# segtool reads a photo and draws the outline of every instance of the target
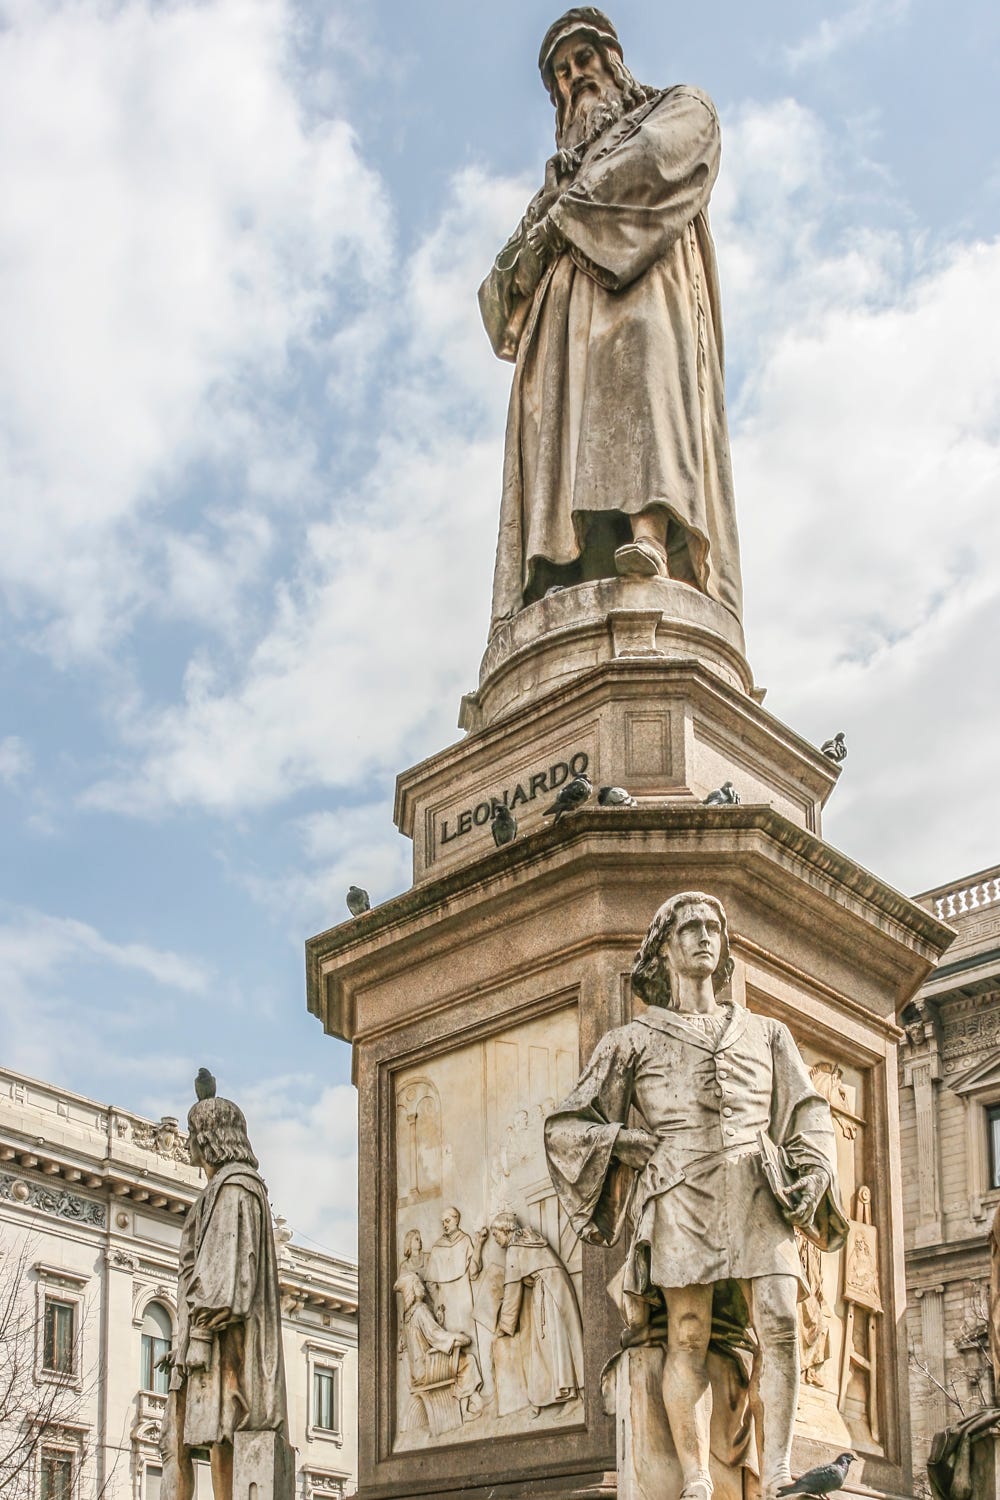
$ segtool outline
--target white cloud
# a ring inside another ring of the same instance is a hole
[[[335,1254],[357,1258],[357,1091],[349,1084],[323,1086],[312,1075],[292,1075],[255,1082],[239,1090],[239,1102],[247,1117],[252,1143],[268,1185],[273,1209],[286,1217],[294,1231]],[[337,1045],[327,1039],[326,1047]]]
[[[785,62],[794,70],[806,66],[824,62],[845,47],[856,45],[873,31],[884,29],[903,20],[911,9],[911,0],[857,0],[852,4],[841,4],[837,15],[824,18],[816,29],[794,45],[784,49]]]
[[[340,495],[334,516],[309,528],[297,573],[277,589],[273,622],[234,683],[206,651],[190,662],[182,702],[158,711],[132,703],[122,709],[121,734],[142,760],[137,774],[124,771],[90,789],[88,805],[148,815],[191,803],[225,813],[278,800],[298,788],[317,785],[345,788],[397,771],[413,736],[453,738],[461,694],[472,686],[485,637],[500,481],[502,413],[510,366],[495,366],[479,321],[473,287],[524,204],[524,185],[490,181],[475,172],[460,175],[442,223],[419,249],[401,277],[399,373],[384,395],[385,425],[365,478],[352,495]]]
[[[852,206],[824,130],[801,106],[788,101],[765,111],[754,105],[739,113],[729,133],[731,175],[717,215],[726,306],[733,307],[742,385],[730,393],[738,507],[743,545],[748,646],[758,679],[770,687],[769,708],[817,742],[843,727],[852,752],[830,808],[826,833],[848,851],[907,890],[923,888],[960,871],[941,871],[941,849],[964,850],[970,869],[991,863],[1000,840],[1000,799],[992,789],[987,750],[997,730],[995,704],[985,685],[996,677],[990,644],[1000,623],[1000,599],[993,562],[1000,541],[1000,356],[981,332],[984,313],[1000,296],[1000,242],[929,246],[914,230],[859,231],[849,226]]]
[[[32,768],[33,761],[29,749],[17,735],[10,735],[0,740],[0,783],[11,788],[26,776]]]
[[[345,899],[348,887],[354,883],[368,891],[373,907],[407,887],[411,879],[412,849],[409,842],[392,834],[391,801],[388,791],[384,799],[357,805],[346,802],[335,811],[319,812],[300,819],[295,823],[301,851],[293,866],[272,875],[240,867],[232,874],[272,916],[277,914],[286,919],[290,938],[299,948],[303,931],[319,932],[349,919]]]
[[[148,980],[155,984],[160,1001],[206,994],[210,977],[204,966],[177,953],[134,942],[114,942],[88,923],[5,902],[0,904],[0,1020],[6,1064],[39,1077],[59,1076],[91,1066],[127,1077],[135,1064],[130,1045],[136,1032],[143,1032],[136,1049],[144,1054],[162,1049],[157,1034],[148,1035]],[[81,1012],[78,999],[82,970],[105,970],[107,995],[102,1005]],[[111,979],[124,977],[127,993],[112,993]],[[161,1065],[170,1067],[169,1057]]]
[[[200,545],[169,512],[201,460],[241,476],[243,491],[295,482],[294,425],[284,441],[273,398],[290,372],[290,353],[314,348],[345,279],[356,297],[385,271],[391,232],[379,180],[364,166],[351,130],[342,120],[307,121],[293,86],[288,56],[295,25],[289,0],[220,0],[162,6],[139,0],[108,7],[93,0],[59,4],[8,3],[0,39],[0,203],[0,306],[6,333],[0,353],[0,484],[10,501],[1,576],[14,610],[58,653],[99,649],[150,602],[203,619],[218,579],[181,577],[178,554]],[[237,583],[253,578],[265,536],[258,528],[254,548],[231,559]],[[233,528],[253,531],[242,501],[233,505]]]

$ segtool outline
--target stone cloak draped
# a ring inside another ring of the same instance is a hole
[[[806,1296],[792,1228],[782,1215],[764,1176],[757,1147],[758,1131],[766,1131],[796,1172],[823,1166],[832,1183],[807,1231],[824,1248],[833,1250],[843,1243],[847,1226],[837,1200],[835,1143],[829,1104],[816,1090],[786,1026],[731,1005],[726,1028],[711,1040],[673,1011],[654,1009],[603,1037],[575,1089],[546,1121],[546,1151],[553,1184],[579,1238],[607,1246],[616,1243],[627,1221],[632,1226],[623,1286],[626,1320],[638,1324],[648,1317],[641,1304],[658,1303],[660,1287],[738,1282],[769,1274],[794,1274]],[[633,1108],[659,1144],[641,1174],[614,1158],[615,1143]]]
[[[706,209],[720,160],[720,132],[714,105],[701,91],[678,85],[611,125],[592,145],[573,181],[548,213],[567,243],[528,300],[514,284],[529,222],[523,221],[479,291],[483,319],[497,355],[516,360],[508,420],[493,604],[493,629],[537,596],[539,563],[572,564],[583,554],[590,518],[599,513],[631,516],[656,503],[668,511],[670,572],[720,602],[741,621],[742,591],[723,381],[723,335],[717,269]]]
[[[189,1341],[213,1338],[208,1368],[188,1371],[184,1384],[183,1442],[191,1448],[232,1440],[235,1431],[285,1431],[286,1399],[276,1255],[266,1188],[257,1174],[245,1163],[229,1163],[218,1170],[185,1221],[180,1259],[178,1348],[183,1365]]]

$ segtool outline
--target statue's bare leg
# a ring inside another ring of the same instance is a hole
[[[800,1377],[797,1304],[798,1283],[794,1276],[777,1274],[753,1279],[752,1284],[752,1317],[761,1352],[759,1391],[763,1416],[762,1493],[764,1500],[774,1500],[778,1487],[791,1481],[790,1468],[791,1448]]]
[[[712,1286],[663,1289],[668,1315],[668,1330],[663,1379],[663,1400],[684,1481],[684,1495],[697,1500],[711,1500],[712,1483],[709,1471],[712,1393],[706,1361],[711,1328]]]
[[[234,1451],[231,1443],[224,1441],[211,1446],[210,1452],[211,1472],[214,1500],[233,1500],[233,1467]]]
[[[667,536],[667,513],[661,506],[654,506],[630,517],[633,539],[631,543],[619,548],[614,556],[619,574],[631,575],[668,577],[668,569],[666,540]]]

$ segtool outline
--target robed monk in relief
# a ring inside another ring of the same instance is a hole
[[[638,84],[624,64],[616,30],[605,14],[587,5],[569,10],[548,29],[538,58],[542,79],[555,105],[557,153],[547,163],[544,182],[480,290],[481,313],[496,354],[515,363],[505,450],[502,505],[493,601],[493,628],[554,586],[620,574],[682,579],[741,617],[742,593],[723,382],[723,337],[716,259],[706,211],[721,159],[719,120],[710,98],[686,84],[657,90]]]
[[[689,1500],[709,1500],[713,1489],[709,1466],[713,1397],[708,1365],[709,1345],[718,1341],[753,1352],[758,1364],[763,1436],[762,1495],[769,1500],[790,1480],[790,1452],[799,1381],[797,1301],[807,1295],[795,1242],[795,1226],[825,1250],[839,1249],[848,1229],[837,1199],[835,1142],[829,1102],[816,1091],[790,1032],[783,1024],[716,998],[731,973],[726,917],[720,902],[700,892],[685,892],[671,898],[657,912],[632,967],[632,987],[649,1009],[602,1039],[574,1091],[546,1120],[546,1148],[552,1182],[578,1236],[589,1243],[612,1246],[628,1225],[629,1242],[622,1289],[627,1344],[665,1339],[663,1402]]]
[[[204,1169],[208,1182],[185,1217],[179,1253],[178,1324],[174,1347],[167,1357],[171,1378],[161,1443],[163,1457],[162,1500],[193,1500],[196,1491],[191,1449],[209,1447],[214,1500],[232,1500],[235,1432],[280,1432],[287,1438],[287,1407],[276,1252],[267,1190],[258,1172],[243,1113],[233,1101],[215,1096],[215,1081],[203,1068],[196,1083],[200,1098],[188,1113],[191,1161]]]

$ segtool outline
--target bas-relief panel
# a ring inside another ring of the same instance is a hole
[[[574,1085],[578,1069],[578,1014],[573,1006],[425,1061],[395,1076],[395,1147],[397,1168],[395,1326],[397,1363],[395,1451],[571,1425],[583,1419],[583,1347],[580,1311],[580,1247],[561,1211],[547,1172],[542,1136],[544,1118]]]
[[[797,1424],[803,1435],[818,1436],[872,1453],[883,1452],[879,1420],[878,1320],[883,1312],[879,1294],[878,1229],[872,1210],[870,1125],[866,1081],[864,1072],[800,1042],[800,1049],[809,1068],[814,1087],[830,1101],[834,1124],[842,1204],[851,1224],[845,1248],[833,1255],[822,1254],[799,1236],[800,1259],[809,1295],[800,1305],[800,1346],[802,1381]]]

